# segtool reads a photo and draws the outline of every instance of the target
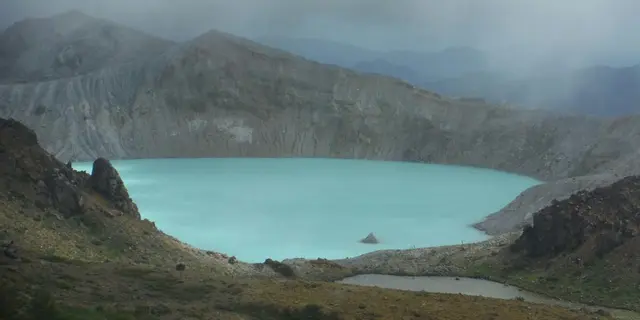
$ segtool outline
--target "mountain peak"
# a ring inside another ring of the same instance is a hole
[[[40,18],[27,18],[15,23],[4,31],[4,34],[20,34],[28,36],[30,33],[46,31],[50,34],[63,34],[74,30],[83,25],[88,23],[107,22],[105,21],[88,15],[78,10],[71,10],[48,17]]]
[[[52,20],[66,20],[70,19],[77,20],[83,19],[84,20],[101,20],[97,18],[89,15],[81,11],[74,9],[67,11],[54,15],[49,18]]]
[[[168,48],[173,43],[118,24],[110,21],[90,16],[78,10],[71,10],[46,18],[26,19],[16,23],[0,35],[0,82],[22,82],[41,81],[76,76],[144,57],[150,54],[157,54]]]

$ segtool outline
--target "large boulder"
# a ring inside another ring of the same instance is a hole
[[[99,158],[94,161],[91,175],[89,179],[90,186],[109,201],[113,203],[115,208],[121,211],[125,214],[130,215],[140,220],[140,214],[136,205],[131,199],[125,186],[118,172],[108,160],[104,158]]]
[[[361,243],[370,244],[378,244],[379,242],[379,241],[373,233],[369,233],[366,237],[360,240]]]

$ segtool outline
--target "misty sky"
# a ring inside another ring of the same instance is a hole
[[[409,49],[416,50],[437,50],[456,45],[468,45],[487,51],[496,59],[527,60],[561,56],[573,63],[586,59],[594,63],[603,62],[640,63],[640,0],[634,0],[222,0],[0,0],[0,28],[27,17],[41,17],[76,8],[88,14],[113,20],[158,35],[178,40],[185,40],[213,28],[244,36],[278,35],[323,38],[381,50]]]

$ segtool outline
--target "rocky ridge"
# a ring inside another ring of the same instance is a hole
[[[131,199],[116,169],[105,159],[98,159],[94,164],[94,169],[91,175],[75,171],[47,153],[39,146],[36,135],[32,130],[15,120],[0,119],[0,174],[4,181],[3,191],[26,199],[33,200],[40,208],[53,207],[66,217],[84,214],[99,207],[91,204],[94,191],[103,194],[105,204],[113,204],[112,208],[107,206],[99,209],[108,210],[105,214],[110,215],[116,215],[127,214],[140,220],[140,215],[135,204]],[[104,193],[105,186],[111,187]]]
[[[514,251],[524,251],[531,258],[555,257],[563,253],[577,254],[575,258],[577,262],[589,264],[593,260],[602,257],[623,245],[633,243],[632,239],[640,236],[640,176],[631,176],[620,180],[607,187],[602,187],[589,191],[581,191],[562,201],[552,201],[551,205],[538,212],[533,219],[533,225],[525,227],[522,236],[511,246]]]
[[[640,310],[640,176],[631,176],[619,180],[609,186],[596,188],[590,191],[581,191],[562,201],[556,201],[533,216],[533,226],[527,226],[520,237],[512,244],[504,256],[506,263],[505,273],[519,284],[554,295],[594,304],[622,306],[629,309]],[[529,275],[524,282],[521,276],[525,274]]]
[[[114,159],[164,157],[270,157],[291,156],[372,159],[465,165],[495,169],[531,176],[548,182],[526,191],[492,219],[476,226],[493,234],[515,230],[531,220],[531,215],[555,199],[565,198],[578,190],[605,185],[622,176],[640,173],[640,164],[636,161],[640,144],[640,118],[635,116],[610,119],[555,114],[542,111],[507,109],[478,102],[449,99],[420,89],[393,78],[361,74],[345,69],[313,62],[294,55],[227,34],[211,31],[185,43],[158,46],[143,55],[146,59],[119,63],[105,63],[99,68],[72,76],[51,79],[43,77],[24,83],[8,83],[0,86],[0,117],[12,117],[23,122],[40,134],[44,148],[62,160],[92,160],[99,157]],[[90,50],[82,55],[90,58],[96,53]],[[29,55],[21,54],[20,58],[30,62]],[[87,33],[92,24],[85,24]]]

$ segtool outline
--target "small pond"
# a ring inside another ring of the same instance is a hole
[[[422,291],[436,293],[443,293],[473,295],[501,299],[512,299],[521,298],[528,302],[561,306],[576,309],[585,308],[594,311],[601,309],[610,312],[619,319],[640,319],[640,314],[628,311],[591,306],[563,301],[554,299],[520,289],[516,287],[482,279],[428,276],[415,276],[417,277],[385,275],[366,274],[349,277],[337,282],[340,283],[356,285],[371,286],[392,289],[415,291]]]

